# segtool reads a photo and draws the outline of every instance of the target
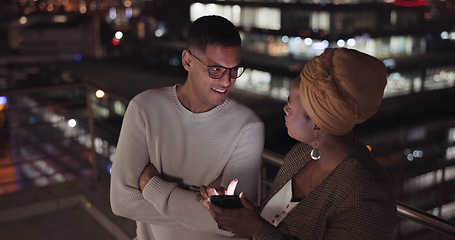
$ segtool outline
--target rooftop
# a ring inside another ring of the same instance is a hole
[[[98,180],[91,178],[78,179],[74,181],[37,188],[33,188],[6,194],[0,196],[0,230],[3,239],[15,240],[32,239],[38,240],[77,239],[93,240],[112,239],[122,240],[134,238],[136,225],[134,221],[115,216],[110,209],[109,196],[109,175],[98,175]]]

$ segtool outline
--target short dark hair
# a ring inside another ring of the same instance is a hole
[[[187,41],[187,45],[188,49],[193,48],[193,49],[201,51],[205,53],[207,45],[212,44],[216,45],[220,45],[230,47],[234,47],[241,46],[241,41],[239,33],[237,29],[232,22],[223,17],[214,15],[204,16],[199,18],[192,23],[189,29]]]

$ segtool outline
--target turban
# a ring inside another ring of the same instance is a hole
[[[356,124],[362,123],[377,112],[381,104],[383,96],[384,89],[387,82],[387,72],[383,62],[371,56],[352,49],[340,48],[328,48],[319,56],[314,57],[304,68],[300,74],[301,81],[299,88],[301,101],[305,110],[318,127],[331,134],[338,135],[344,135],[350,132]]]

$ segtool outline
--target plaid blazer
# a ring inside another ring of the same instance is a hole
[[[277,227],[267,223],[262,226],[257,240],[262,239],[272,240],[279,239],[308,239],[312,240],[319,239],[352,239],[392,239],[396,223],[396,204],[387,177],[382,168],[374,159],[371,154],[362,142],[356,140],[355,148],[345,158],[328,176],[283,219]],[[310,154],[311,148],[308,144],[297,143],[285,157],[283,165],[277,175],[270,191],[270,196],[263,201],[262,207],[296,174],[311,161]]]

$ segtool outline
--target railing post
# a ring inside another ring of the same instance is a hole
[[[92,165],[93,173],[93,177],[94,181],[98,181],[98,172],[96,158],[95,141],[94,122],[92,106],[90,92],[90,87],[89,85],[85,85],[87,111],[88,121],[89,132],[91,141],[90,156],[90,161]]]

